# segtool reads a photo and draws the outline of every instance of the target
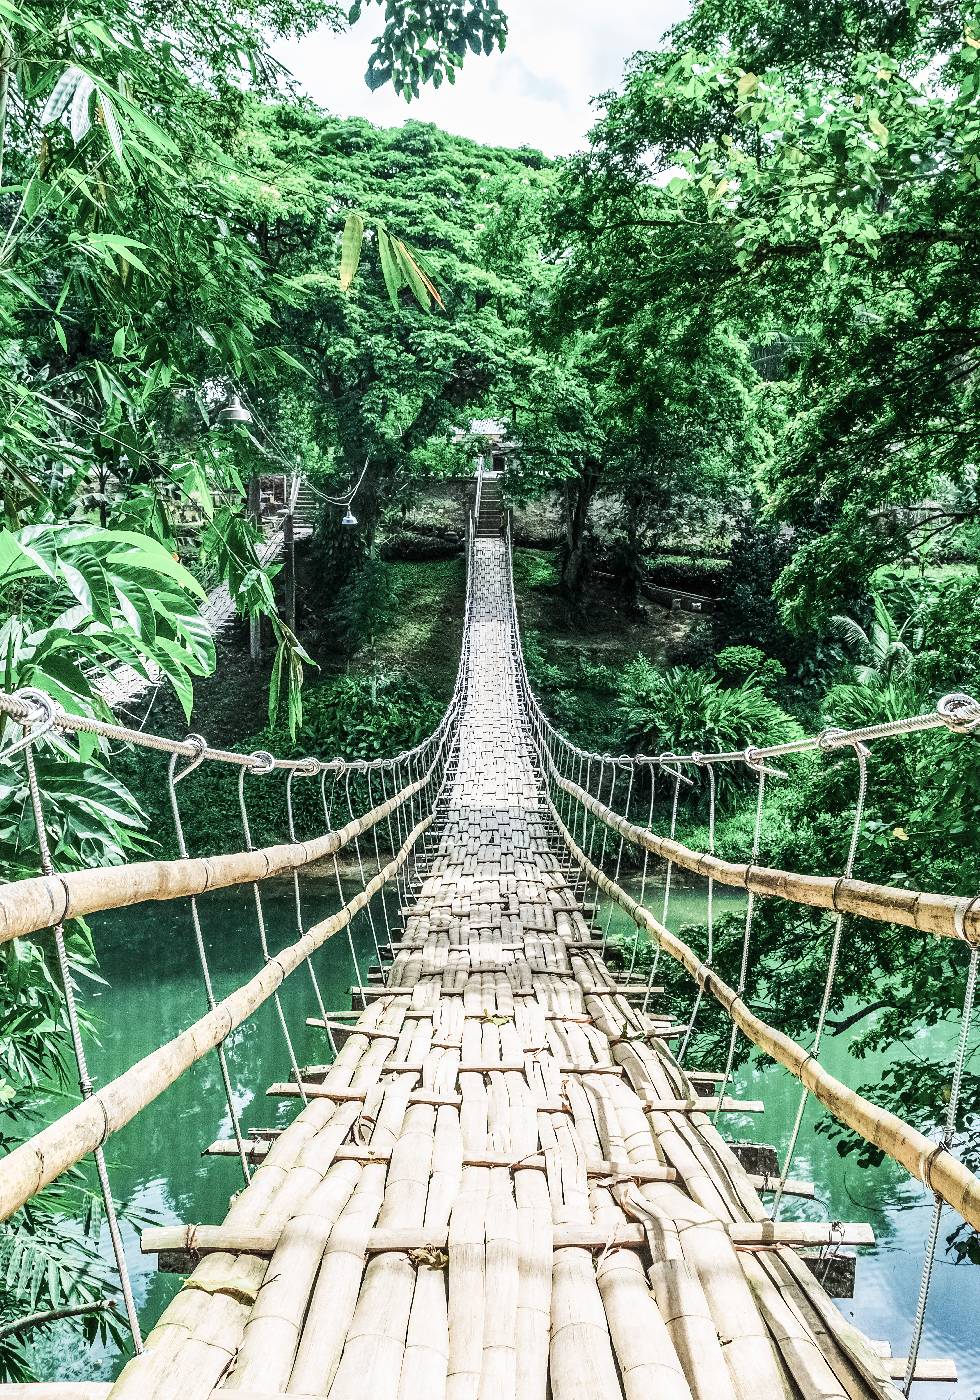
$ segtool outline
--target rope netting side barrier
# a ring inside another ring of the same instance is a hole
[[[229,1036],[267,1002],[273,1003],[292,1082],[303,1097],[303,1077],[279,988],[291,974],[305,967],[313,1000],[312,1013],[337,1049],[312,956],[336,935],[344,935],[362,1005],[366,991],[353,935],[355,920],[363,914],[382,979],[386,978],[379,926],[390,948],[393,928],[387,893],[394,885],[396,912],[416,872],[420,840],[436,820],[438,800],[452,777],[466,695],[472,606],[472,571],[468,566],[461,653],[453,692],[439,725],[415,747],[386,759],[356,760],[280,757],[264,751],[241,753],[212,746],[200,735],[171,739],[64,709],[41,690],[0,692],[0,763],[23,764],[39,854],[40,875],[0,885],[0,942],[50,933],[82,1101],[6,1154],[0,1165],[0,1220],[5,1220],[45,1187],[90,1155],[94,1158],[134,1350],[142,1351],[142,1339],[103,1149],[107,1140],[174,1084],[193,1065],[214,1050],[243,1177],[250,1179],[249,1156],[225,1048]],[[74,920],[121,907],[186,898],[206,1013],[98,1089],[88,1070],[76,982],[66,944],[66,927]],[[106,755],[122,745],[159,754],[165,763],[159,779],[172,821],[177,858],[57,870],[51,851],[58,850],[56,816],[50,815],[34,755],[50,747],[54,756],[72,756],[79,736],[91,736]],[[199,903],[201,894],[251,885],[258,971],[221,999],[216,998]],[[208,765],[235,778],[242,849],[197,857],[188,850],[178,789]],[[272,952],[262,887],[278,875],[292,878],[295,936],[287,946]],[[279,782],[285,840],[262,847],[254,844],[250,797],[257,785]],[[320,861],[330,861],[339,903],[335,913],[309,924],[304,917],[300,875]],[[307,780],[318,832],[301,840],[297,828],[297,785]],[[347,892],[338,858],[348,857]],[[351,869],[358,892],[349,895]]]
[[[943,1209],[948,1205],[972,1228],[980,1231],[980,1179],[954,1156],[958,1108],[968,1048],[980,950],[980,893],[960,896],[855,880],[854,866],[866,810],[870,757],[876,743],[934,731],[965,736],[980,728],[980,703],[960,692],[941,697],[934,711],[848,730],[835,728],[787,742],[738,751],[613,755],[582,750],[559,731],[544,712],[533,691],[524,661],[512,574],[510,576],[512,643],[528,740],[537,758],[544,799],[557,833],[584,884],[609,899],[603,942],[608,938],[613,905],[625,912],[634,929],[626,976],[632,980],[640,939],[653,947],[642,1009],[646,1013],[662,955],[672,959],[694,983],[694,1002],[686,1024],[679,1027],[678,1063],[683,1065],[705,997],[715,1000],[731,1023],[724,1068],[717,1091],[721,1101],[732,1077],[738,1034],[795,1076],[803,1087],[778,1177],[773,1179],[773,1219],[778,1217],[810,1095],[837,1120],[902,1166],[932,1193],[935,1203],[925,1247],[921,1282],[903,1386],[910,1393],[921,1340]],[[951,1064],[951,1088],[938,1141],[848,1087],[819,1063],[821,1046],[836,985],[844,920],[851,916],[968,944],[958,1041]],[[773,764],[802,754],[843,755],[853,759],[855,779],[849,839],[839,871],[819,876],[761,865],[768,785],[790,775]],[[764,1020],[747,1003],[754,951],[752,934],[756,902],[759,897],[831,914],[831,923],[819,1008],[809,1049]],[[745,771],[755,782],[750,848],[744,861],[723,860],[715,851],[718,771]],[[716,969],[715,896],[718,884],[746,893],[737,986],[725,982]],[[668,928],[673,880],[677,868],[706,880],[705,947],[703,956]],[[676,839],[681,793],[694,791],[707,800],[707,849],[697,850]],[[631,848],[640,867],[638,899],[620,884],[624,848]],[[662,864],[661,904],[657,916],[646,907],[651,855]],[[665,794],[664,832],[653,829],[659,785]],[[640,821],[632,816],[639,798]]]

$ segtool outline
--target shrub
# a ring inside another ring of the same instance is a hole
[[[642,656],[635,659],[623,672],[617,706],[624,742],[629,749],[648,753],[734,750],[783,742],[800,736],[800,727],[751,678],[734,687],[726,687],[703,671],[681,666],[661,671]],[[735,775],[727,766],[718,770],[719,790],[728,785]]]
[[[752,681],[768,694],[772,692],[786,677],[786,667],[775,658],[768,657],[757,647],[746,645],[727,647],[717,653],[714,664],[725,683],[738,685],[746,681]]]

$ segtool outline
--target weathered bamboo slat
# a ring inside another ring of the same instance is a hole
[[[895,923],[939,936],[980,943],[980,896],[958,897],[937,893],[911,890],[834,876],[814,876],[752,864],[726,861],[716,856],[692,850],[679,842],[634,825],[573,782],[561,776],[552,761],[550,769],[553,782],[625,840],[695,874],[712,879],[724,885],[813,907],[857,915],[880,922]]]
[[[148,1228],[141,1233],[140,1246],[144,1254],[185,1251],[190,1257],[218,1252],[257,1254],[272,1254],[279,1244],[279,1233],[265,1230],[240,1230],[228,1226],[178,1225]],[[785,1244],[805,1248],[825,1245],[874,1246],[875,1238],[872,1226],[862,1223],[835,1223],[769,1220],[758,1222],[733,1222],[727,1226],[727,1237],[737,1246],[746,1248]],[[602,1250],[608,1248],[643,1248],[648,1242],[644,1227],[637,1224],[623,1224],[611,1230],[592,1225],[554,1226],[554,1249],[571,1248]],[[368,1253],[446,1249],[449,1239],[448,1229],[414,1228],[378,1228],[369,1234],[365,1247]]]
[[[329,938],[345,927],[407,860],[416,841],[433,820],[428,816],[417,824],[396,856],[344,907],[273,957],[255,977],[217,1004],[213,1011],[143,1059],[49,1126],[9,1153],[0,1163],[0,1219],[5,1219],[37,1192],[101,1144],[174,1083],[186,1069],[218,1045],[276,991],[286,977]]]
[[[426,774],[391,798],[340,828],[308,842],[286,843],[259,849],[209,857],[140,862],[68,872],[62,875],[33,877],[0,886],[0,943],[94,913],[151,901],[167,901],[284,875],[339,851],[399,809],[424,787],[430,774]]]
[[[588,860],[565,827],[553,803],[549,803],[553,816],[579,863],[593,881],[658,941],[663,949],[718,1001],[747,1038],[795,1075],[835,1117],[898,1162],[956,1210],[974,1229],[980,1228],[980,1180],[945,1149],[890,1112],[870,1102],[834,1077],[800,1045],[754,1015],[737,994],[687,945]]]

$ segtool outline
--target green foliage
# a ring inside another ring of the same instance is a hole
[[[495,48],[503,50],[507,36],[507,19],[496,0],[465,0],[461,3],[449,3],[444,0],[384,0],[386,26],[375,40],[365,79],[372,90],[390,81],[397,92],[408,100],[419,97],[421,85],[430,82],[438,89],[444,79],[453,84],[468,52],[491,55]],[[351,25],[360,18],[365,0],[354,0],[348,16]]]
[[[799,725],[768,697],[754,676],[728,688],[704,672],[686,667],[656,668],[645,657],[638,657],[625,669],[620,682],[618,717],[625,742],[632,751],[649,753],[707,751],[736,751],[786,741],[800,736]]]
[[[759,648],[751,646],[732,646],[721,649],[715,657],[715,667],[727,685],[752,682],[768,695],[786,679],[786,668],[781,662],[764,654]]]

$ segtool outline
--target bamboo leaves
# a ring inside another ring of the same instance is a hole
[[[401,310],[400,293],[404,288],[410,289],[422,310],[429,311],[436,305],[445,310],[445,304],[419,254],[411,249],[404,241],[391,234],[383,222],[377,221],[376,234],[382,274],[392,305],[396,311]],[[339,281],[342,291],[349,292],[357,272],[366,231],[364,217],[359,213],[353,212],[348,215],[343,232]]]
[[[340,277],[341,290],[347,292],[351,287],[359,265],[365,227],[363,216],[352,211],[347,218],[343,232]]]

